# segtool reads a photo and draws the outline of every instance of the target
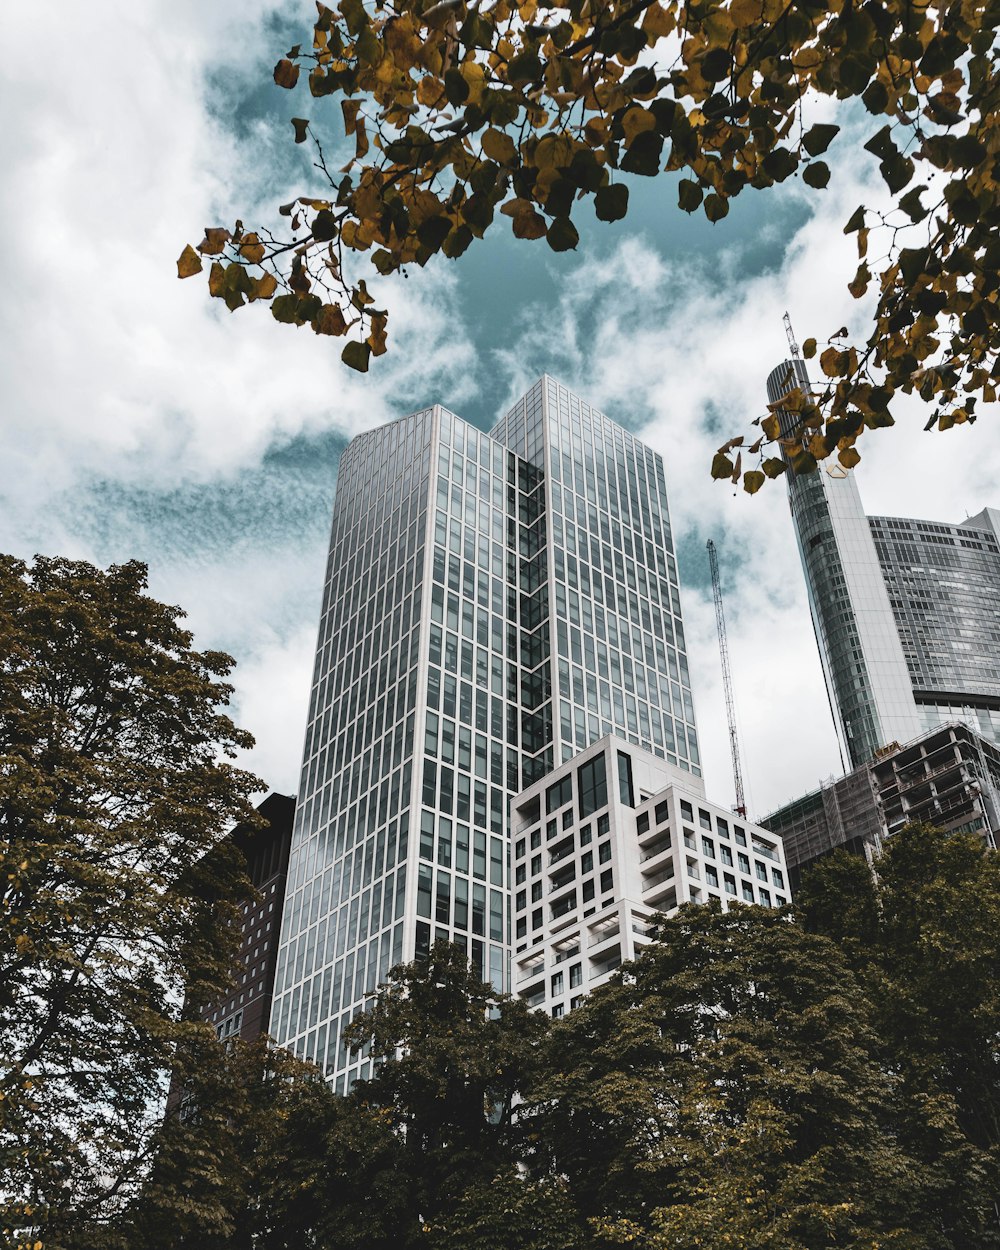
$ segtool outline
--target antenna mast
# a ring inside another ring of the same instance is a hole
[[[747,814],[741,769],[729,657],[718,561],[714,542],[709,538],[707,545],[711,572],[727,714],[736,801],[733,810],[745,819]],[[790,321],[786,312],[787,327],[791,341]]]
[[[782,317],[791,354],[794,359],[800,359],[800,350],[795,338],[789,313],[787,310]]]

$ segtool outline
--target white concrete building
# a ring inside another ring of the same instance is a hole
[[[790,900],[781,838],[706,800],[701,780],[628,742],[609,735],[518,795],[512,807],[514,952],[512,988],[531,1005],[558,1017],[579,1005],[582,995],[607,980],[621,963],[632,958],[649,939],[650,921],[687,903],[704,903],[714,898],[726,909],[734,902],[779,907]]]

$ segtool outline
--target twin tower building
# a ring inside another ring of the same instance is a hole
[[[782,837],[707,800],[704,790],[663,464],[658,454],[547,375],[486,435],[437,405],[355,437],[340,462],[299,794],[291,833],[269,1028],[277,1042],[318,1063],[341,1090],[371,1071],[366,1057],[348,1055],[341,1034],[392,965],[418,957],[440,938],[459,944],[483,977],[557,1017],[648,942],[651,918],[687,902],[713,899],[779,906],[790,900]],[[954,527],[864,517],[853,480],[818,475],[791,483],[791,499],[828,686],[850,764],[863,764],[892,739],[902,743],[970,706],[990,733],[1000,727],[1000,560],[994,511]],[[787,386],[801,364],[793,361],[772,374],[771,387]],[[924,574],[903,564],[918,549]],[[989,634],[994,651],[987,662],[979,640]],[[928,629],[949,639],[929,648]]]

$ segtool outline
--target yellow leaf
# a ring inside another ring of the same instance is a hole
[[[249,263],[256,264],[263,260],[266,250],[256,233],[249,233],[244,236],[239,249],[240,253]]]
[[[860,461],[861,457],[859,452],[853,447],[847,447],[839,451],[838,455],[838,459],[841,465],[846,469],[850,469],[856,466]]]
[[[299,75],[299,66],[285,58],[278,62],[273,71],[274,80],[277,85],[289,90],[295,86]]]
[[[670,35],[676,28],[677,24],[676,13],[673,7],[667,7],[655,2],[647,8],[642,21],[642,30],[651,38],[651,42]]]
[[[765,473],[755,470],[745,472],[743,480],[744,490],[749,494],[753,495],[758,491],[765,481]]]
[[[345,131],[345,135],[349,136],[355,133],[357,123],[357,119],[361,104],[360,100],[345,100],[341,100],[341,107],[344,119]]]
[[[223,228],[205,228],[205,237],[197,250],[203,254],[213,255],[220,254],[224,251],[226,242],[231,238],[229,231]]]
[[[187,244],[177,261],[178,278],[187,278],[201,271],[203,266],[199,256],[191,246]]]
[[[761,428],[766,437],[772,441],[778,438],[780,430],[780,425],[778,416],[772,413],[761,419]]]
[[[266,272],[263,276],[255,281],[254,289],[250,296],[250,300],[259,299],[270,299],[274,294],[277,288],[277,281],[274,275]]]
[[[516,158],[516,149],[512,139],[505,133],[493,128],[485,130],[481,141],[484,154],[492,160],[501,165],[514,165]]]
[[[419,103],[428,108],[433,108],[443,96],[444,88],[441,79],[428,75],[421,78],[416,91],[416,98]]]
[[[383,314],[373,314],[371,320],[371,333],[367,339],[372,351],[372,355],[377,356],[384,354],[386,350],[386,327],[387,315]]]
[[[343,335],[349,329],[340,306],[332,304],[324,304],[312,323],[317,334],[337,336]]]
[[[734,468],[733,464],[725,454],[721,452],[717,452],[713,459],[711,469],[711,474],[714,479],[731,479],[733,474]]]
[[[626,146],[630,146],[637,135],[646,131],[654,129],[656,124],[655,118],[652,112],[640,106],[633,106],[627,110],[622,120],[622,124],[625,136]]]
[[[222,296],[224,291],[225,269],[219,262],[213,262],[210,272],[209,279],[209,291],[211,296],[216,297]]]

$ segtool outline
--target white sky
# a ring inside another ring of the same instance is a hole
[[[751,812],[760,816],[840,769],[782,485],[749,498],[707,479],[711,450],[761,411],[765,376],[786,352],[780,315],[788,308],[801,338],[864,322],[844,288],[856,261],[840,227],[862,198],[862,169],[850,168],[850,142],[811,218],[784,232],[781,204],[796,208],[799,191],[714,228],[717,246],[690,251],[667,189],[658,208],[584,254],[556,261],[537,243],[520,298],[490,308],[488,344],[467,315],[471,293],[488,301],[499,248],[478,264],[442,265],[378,290],[390,309],[390,352],[365,379],[339,365],[339,344],[279,325],[255,309],[231,316],[197,284],[175,278],[175,258],[203,227],[295,194],[288,116],[308,102],[275,93],[274,118],[235,106],[258,81],[265,88],[284,43],[261,0],[101,2],[40,16],[34,0],[7,0],[0,12],[0,44],[9,51],[0,74],[0,222],[7,245],[0,323],[2,549],[27,558],[37,551],[102,561],[138,556],[150,562],[152,593],[186,607],[200,647],[222,646],[236,655],[237,719],[259,739],[250,763],[275,789],[296,789],[332,493],[332,435],[347,436],[429,402],[496,415],[545,368],[646,439],[666,460],[700,735],[710,797],[730,803],[732,787],[705,539],[714,537],[722,560],[727,620]],[[953,521],[995,504],[1000,450],[988,422],[940,436],[922,433],[923,415],[915,409],[892,432],[864,439],[859,484],[868,511]],[[272,458],[299,450],[302,473],[278,476]],[[308,30],[311,7],[297,0],[281,9]],[[767,244],[774,262],[748,267],[749,250]]]

